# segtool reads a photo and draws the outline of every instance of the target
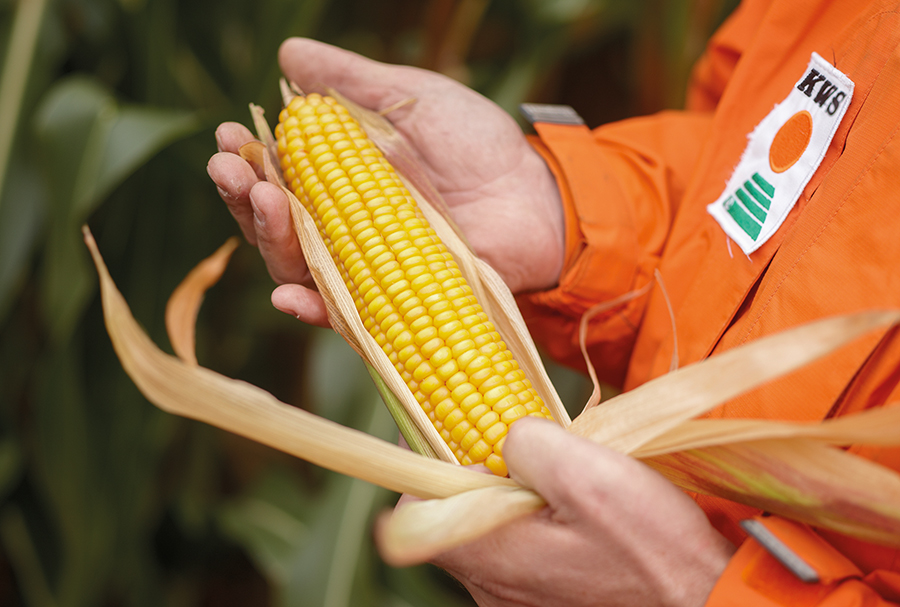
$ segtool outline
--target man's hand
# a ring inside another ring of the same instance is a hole
[[[481,607],[678,606],[702,606],[735,548],[711,527],[704,513],[689,497],[644,464],[566,432],[552,422],[526,418],[513,425],[503,450],[512,478],[538,492],[549,504],[543,511],[507,525],[477,541],[445,553],[435,561],[463,583]]]
[[[564,228],[561,205],[555,181],[542,159],[528,144],[516,122],[495,104],[451,79],[415,68],[382,64],[325,44],[305,39],[290,39],[282,45],[278,59],[286,77],[308,91],[327,85],[364,107],[379,111],[406,100],[415,100],[390,112],[388,117],[416,152],[429,178],[445,199],[456,222],[478,254],[500,273],[514,292],[550,288],[557,282],[562,266]],[[261,181],[261,176],[236,155],[241,144],[253,139],[250,131],[236,123],[221,124],[216,135],[220,152],[210,159],[208,171],[249,242],[258,245],[273,279],[281,285],[273,294],[273,302],[278,308],[315,324],[328,324],[321,298],[307,288],[312,286],[300,248],[293,233],[285,196],[275,187]]]
[[[437,563],[459,577],[481,606],[702,605],[734,548],[710,526],[704,514],[688,497],[643,464],[566,433],[554,424],[525,418],[512,427],[503,451],[513,478],[539,492],[550,505],[540,513],[515,522],[478,541],[442,555]],[[292,39],[283,43],[279,58],[284,75],[307,91],[329,85],[364,107],[379,111],[411,98],[416,102],[399,106],[387,116],[418,155],[429,178],[448,203],[455,220],[477,252],[497,270],[514,292],[553,287],[562,268],[564,226],[559,193],[547,166],[526,141],[516,123],[496,105],[449,78],[414,68],[384,65],[312,40]],[[286,197],[237,155],[240,146],[254,138],[244,126],[227,122],[216,131],[219,153],[210,159],[208,171],[249,242],[258,246],[277,287],[272,297],[275,306],[310,323],[328,325],[323,301],[314,290],[290,218]]]

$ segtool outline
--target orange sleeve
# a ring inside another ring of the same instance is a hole
[[[646,286],[652,279],[673,219],[709,129],[711,114],[696,112],[664,112],[656,115],[613,123],[591,131],[584,126],[536,124],[539,140],[532,141],[558,179],[566,216],[566,250],[563,273],[557,288],[520,298],[520,306],[534,336],[554,358],[572,366],[583,368],[577,340],[577,325],[582,314],[596,303],[609,301]],[[595,319],[588,334],[592,357],[603,362],[604,381],[620,384],[640,321],[646,297],[638,297]]]
[[[592,131],[583,126],[535,124],[538,135],[531,141],[554,172],[562,194],[567,223],[565,264],[559,285],[552,290],[519,298],[520,305],[534,336],[554,358],[572,367],[585,369],[577,340],[579,319],[584,312],[596,304],[616,300],[647,286],[651,282],[681,199],[708,134],[713,111],[744,49],[751,43],[772,0],[745,0],[714,36],[695,69],[689,89],[687,111],[662,113],[605,125]],[[594,361],[601,361],[599,372],[603,381],[621,386],[647,297],[640,296],[623,303],[592,321],[588,334],[589,353]]]
[[[894,571],[876,570],[865,576],[859,568],[807,526],[775,517],[757,518],[788,548],[814,570],[819,578],[817,582],[802,582],[752,538],[745,541],[734,556],[709,597],[705,607],[898,607],[900,598],[900,574]]]

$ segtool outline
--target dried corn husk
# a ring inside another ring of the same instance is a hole
[[[738,442],[676,452],[643,460],[683,489],[722,497],[795,520],[887,546],[900,547],[900,475],[880,465],[817,441],[795,437],[778,439]],[[894,438],[893,445],[900,444],[900,439]]]
[[[404,412],[391,411],[411,447],[424,440],[439,458],[450,463],[457,463],[455,457],[428,419],[387,356],[364,327],[342,278],[322,240],[314,221],[302,204],[284,184],[273,149],[274,138],[260,108],[251,105],[251,112],[258,132],[259,142],[246,145],[240,150],[243,157],[263,168],[268,180],[280,186],[290,202],[293,221],[311,273],[326,304],[331,324],[375,371],[389,389],[386,401],[396,400],[402,404]],[[570,424],[570,418],[548,376],[511,292],[496,272],[476,256],[443,212],[436,210],[444,205],[434,189],[428,186],[429,195],[425,196],[416,187],[417,183],[429,183],[420,170],[412,180],[401,174],[404,184],[417,201],[424,215],[456,260],[464,277],[475,293],[483,308],[557,422],[566,427]],[[416,166],[413,156],[383,117],[365,110],[341,99],[393,164],[411,168]],[[287,104],[292,94],[283,86]],[[412,428],[403,428],[407,418],[413,422]]]
[[[683,489],[718,496],[797,520],[886,545],[900,546],[900,474],[832,446],[850,444],[900,446],[900,405],[818,423],[792,423],[757,420],[695,420],[691,419],[755,387],[809,363],[871,330],[900,322],[900,312],[869,312],[819,321],[752,342],[664,376],[588,410],[575,419],[568,430],[607,447],[641,459]],[[415,501],[396,511],[393,518],[379,521],[383,555],[396,565],[412,564],[466,540],[451,527],[429,518],[427,512],[435,508]],[[524,507],[521,496],[499,492],[473,492],[452,501],[458,518],[477,516],[482,530],[508,523],[501,501],[517,512]],[[427,537],[432,546],[422,545]]]
[[[516,486],[511,480],[477,473],[463,467],[420,456],[408,450],[358,431],[340,425],[279,401],[267,392],[248,383],[232,379],[163,352],[149,338],[133,317],[124,299],[109,275],[89,230],[85,228],[84,234],[99,274],[106,326],[115,350],[125,370],[148,399],[167,412],[205,422],[341,473],[374,483],[389,489],[426,498],[445,497],[473,489],[499,485]],[[184,297],[182,302],[197,302],[200,298]]]
[[[900,474],[829,446],[851,444],[900,445],[900,432],[895,437],[884,427],[896,427],[898,409],[890,408],[820,424],[791,424],[742,420],[692,420],[699,415],[741,393],[818,358],[866,333],[898,323],[897,311],[873,312],[821,321],[754,342],[670,374],[585,411],[569,429],[603,445],[642,459],[685,489],[718,495],[800,520],[889,545],[900,545]],[[542,498],[513,482],[423,457],[281,403],[266,392],[199,367],[193,357],[192,322],[208,280],[189,280],[171,313],[182,319],[176,335],[169,336],[182,361],[161,352],[138,327],[108,274],[88,231],[84,234],[100,274],[107,328],[124,367],[147,397],[163,409],[235,432],[334,470],[428,500],[410,503],[379,523],[380,548],[387,559],[396,564],[416,563],[544,506]],[[328,307],[332,324],[370,365],[382,383],[387,401],[398,400],[412,422],[408,431],[430,445],[436,456],[446,459],[444,442],[430,440],[427,422],[393,367],[364,329],[329,256],[302,205],[293,200],[293,218],[312,273]],[[545,373],[513,299],[496,274],[474,256],[440,211],[415,187],[420,175],[406,183],[467,274],[517,359],[531,376],[540,394],[564,427],[570,423]],[[413,156],[394,162],[403,143],[382,119],[351,105],[365,127],[379,123],[372,136],[398,169]],[[274,143],[267,127],[260,129],[261,144],[247,146],[241,153],[265,168],[270,180],[281,183],[267,150]],[[459,526],[448,524],[448,517],[462,519],[465,512],[478,512],[476,523]],[[260,109],[253,108],[254,121],[264,125]]]
[[[176,355],[188,364],[198,365],[195,353],[195,326],[198,312],[205,292],[220,279],[232,254],[240,242],[236,237],[232,237],[213,254],[195,267],[173,292],[167,304],[165,317],[167,332]]]

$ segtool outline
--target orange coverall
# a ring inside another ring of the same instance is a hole
[[[874,308],[896,308],[900,303],[900,117],[900,9],[899,1],[745,0],[713,38],[695,69],[685,110],[608,124],[597,129],[537,123],[533,144],[546,159],[560,185],[566,217],[566,249],[563,274],[557,288],[519,298],[532,333],[553,357],[583,368],[577,340],[579,319],[586,309],[648,285],[657,269],[674,310],[679,365],[688,364],[745,342],[816,318]],[[756,125],[794,88],[815,51],[854,82],[852,99],[819,166],[780,228],[762,247],[746,256],[705,209],[721,195]],[[743,533],[737,521],[759,514],[750,508],[708,496],[695,497],[714,525],[740,547],[710,598],[709,605],[900,605],[900,551],[774,518],[765,519],[780,538],[819,572],[819,584],[802,584]],[[719,408],[711,416],[814,420],[900,403],[900,340],[895,329],[868,337],[807,368]],[[667,372],[673,359],[673,328],[660,285],[593,320],[588,334],[589,353],[607,381],[626,390]],[[900,449],[854,448],[850,451],[900,471]]]

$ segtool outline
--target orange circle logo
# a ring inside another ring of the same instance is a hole
[[[798,161],[809,144],[812,128],[812,117],[808,111],[803,110],[790,117],[776,134],[770,147],[769,160],[771,169],[776,173],[781,173],[787,170]]]

